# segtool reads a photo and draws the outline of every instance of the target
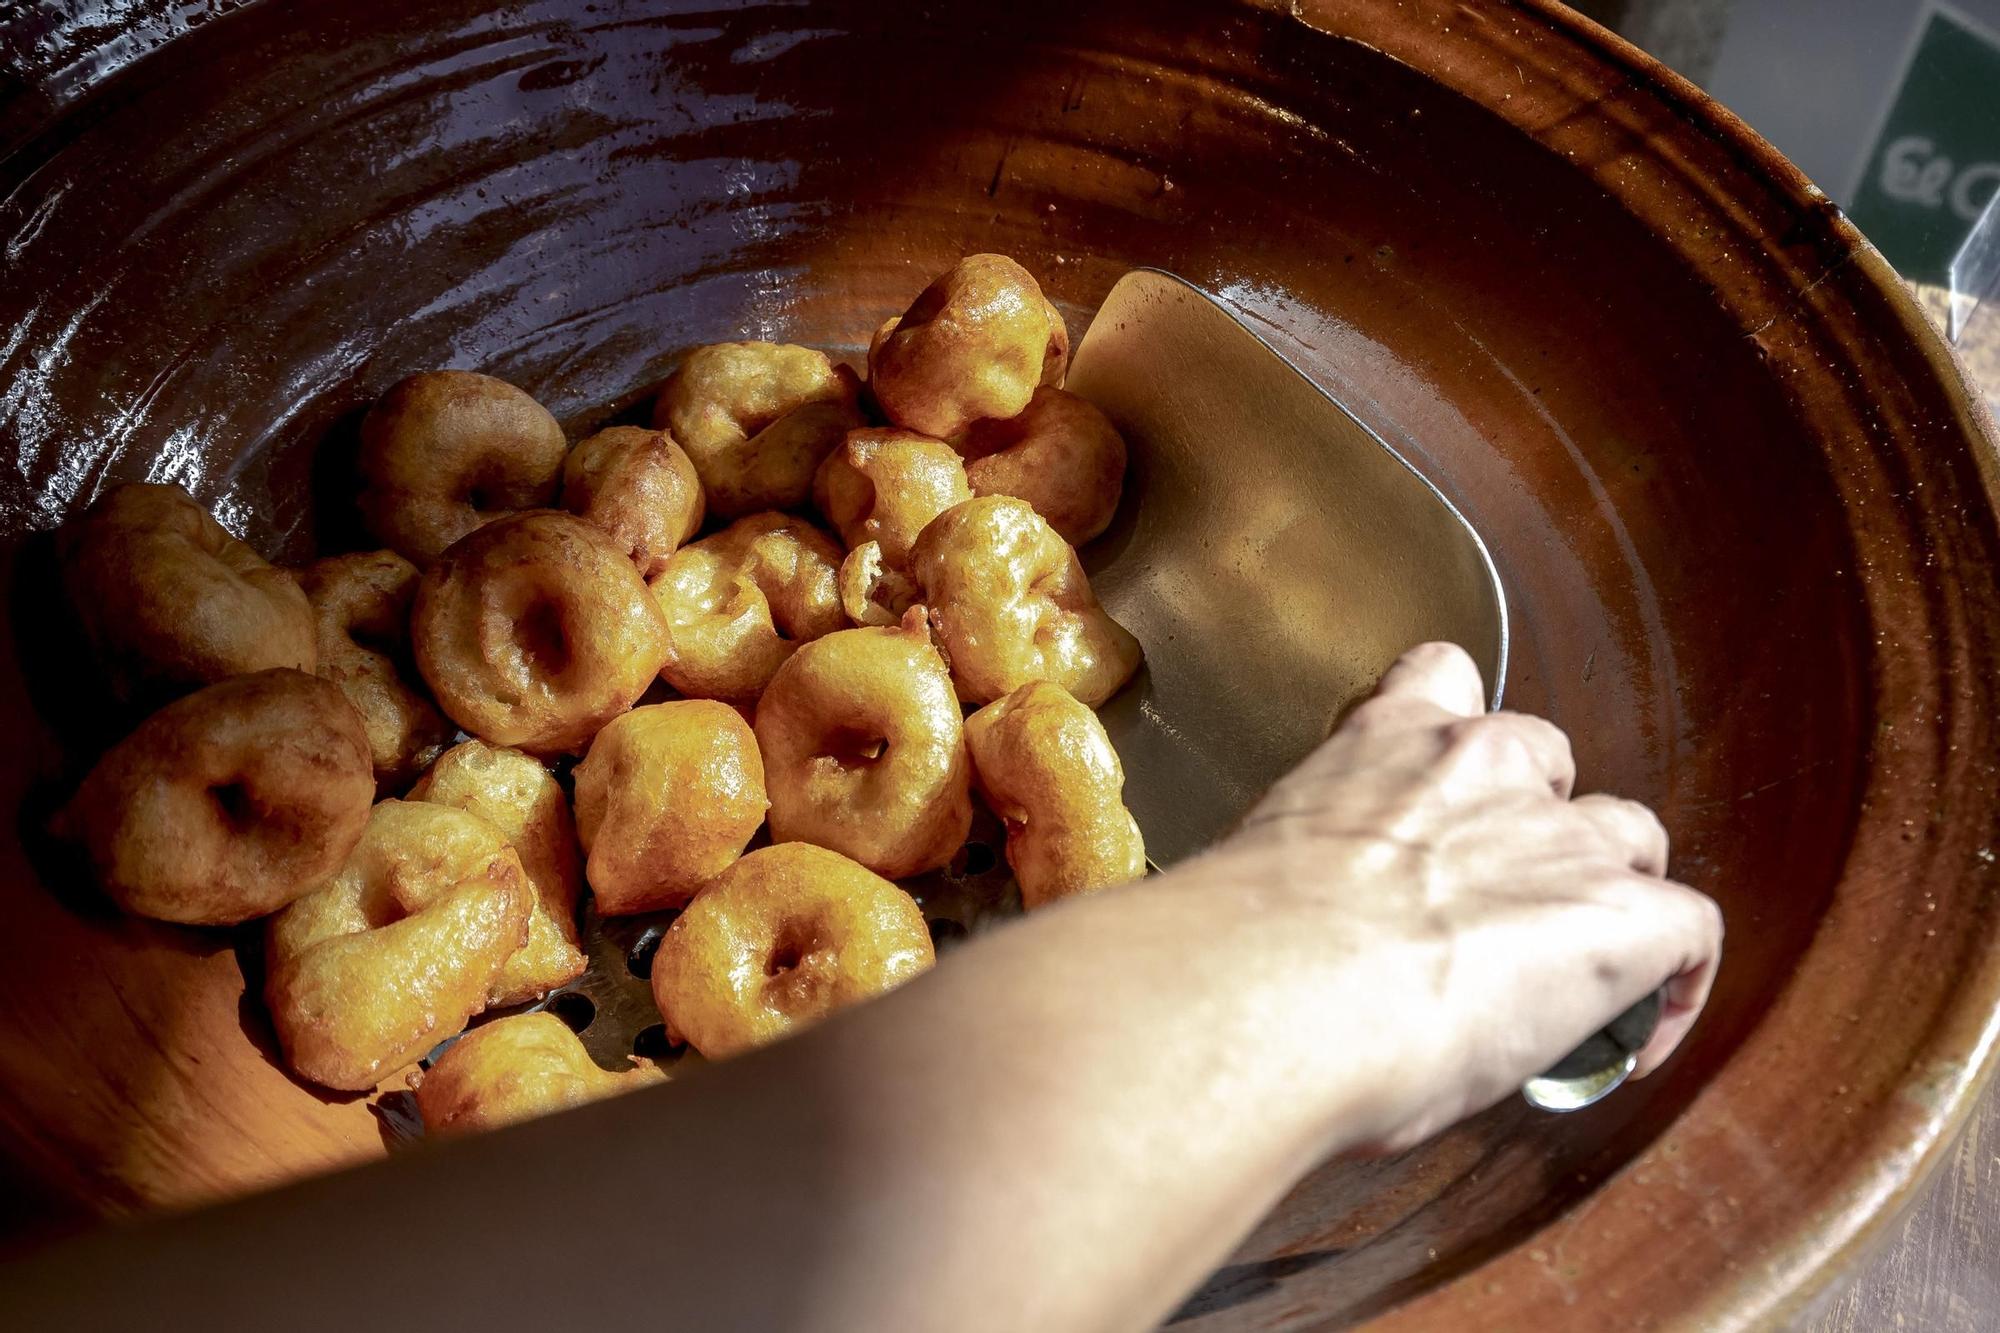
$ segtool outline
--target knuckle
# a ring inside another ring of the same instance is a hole
[[[1447,739],[1455,744],[1466,745],[1486,743],[1486,739],[1492,736],[1499,721],[1496,715],[1480,715],[1471,717],[1455,718],[1442,725]]]
[[[1635,800],[1603,794],[1593,794],[1574,801],[1576,808],[1599,823],[1606,831],[1627,841],[1642,841],[1665,848],[1668,834],[1663,823],[1651,808]]]
[[[1664,843],[1667,837],[1665,826],[1655,812],[1648,806],[1641,802],[1627,798],[1611,797],[1610,808],[1616,812],[1633,827]]]
[[[1567,733],[1551,721],[1537,715],[1516,713],[1503,713],[1496,716],[1507,724],[1511,733],[1531,748],[1566,765],[1572,764],[1572,745]]]
[[[1420,726],[1427,721],[1430,710],[1427,706],[1399,696],[1378,696],[1360,703],[1348,714],[1339,729],[1352,734],[1375,736]]]
[[[1364,701],[1353,708],[1342,722],[1339,729],[1358,734],[1371,734],[1381,731],[1392,719],[1394,701],[1385,697],[1375,697]]]
[[[1566,731],[1549,720],[1537,716],[1528,719],[1533,725],[1533,729],[1547,748],[1567,762],[1573,759],[1573,748],[1571,740]]]
[[[1403,655],[1402,660],[1412,665],[1430,668],[1455,668],[1462,664],[1470,665],[1470,659],[1463,649],[1453,643],[1442,641],[1431,641],[1414,646]]]
[[[1447,735],[1452,748],[1487,762],[1517,766],[1532,760],[1534,748],[1527,734],[1505,714],[1492,714],[1463,719],[1450,724]]]
[[[1719,944],[1725,932],[1725,920],[1720,904],[1706,894],[1684,885],[1678,885],[1680,889],[1694,900],[1695,909],[1710,937]]]
[[[1650,876],[1636,876],[1651,902],[1669,904],[1680,920],[1693,927],[1713,943],[1719,943],[1723,930],[1723,916],[1719,905],[1706,894],[1678,881]]]

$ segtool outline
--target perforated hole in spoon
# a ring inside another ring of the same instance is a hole
[[[651,978],[660,940],[679,912],[675,911],[603,918],[587,900],[580,924],[582,944],[589,961],[587,971],[566,989],[530,1008],[572,1005],[587,999],[596,1017],[578,1031],[585,1048],[599,1065],[609,1070],[626,1070],[642,1034],[662,1021],[652,996]],[[1000,849],[1005,837],[1003,826],[988,811],[977,809],[965,848],[946,869],[901,882],[917,901],[931,925],[934,943],[943,950],[1020,911],[1019,895]],[[664,1042],[664,1033],[647,1041]]]
[[[536,1002],[489,1011],[474,1019],[468,1030],[512,1014],[545,1010],[554,1014],[577,1034],[593,1061],[606,1070],[627,1071],[635,1054],[668,1068],[701,1058],[686,1047],[671,1044],[652,994],[651,977],[660,943],[680,910],[616,917],[601,916],[587,896],[579,924],[580,941],[589,961],[585,972],[570,984]],[[1021,911],[1018,889],[1002,854],[1005,829],[989,811],[978,808],[965,845],[947,868],[902,882],[924,912],[936,951],[942,954]],[[409,1094],[391,1091],[376,1099],[385,1139],[393,1148],[422,1136]],[[457,1035],[438,1044],[418,1065],[426,1070],[459,1039]]]

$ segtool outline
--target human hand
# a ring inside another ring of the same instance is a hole
[[[1662,982],[1668,986],[1660,1024],[1638,1058],[1638,1078],[1660,1066],[1690,1030],[1706,999],[1722,947],[1722,917],[1710,898],[1665,878],[1669,840],[1657,817],[1639,803],[1604,795],[1571,796],[1576,773],[1567,737],[1544,719],[1513,713],[1486,714],[1478,669],[1456,646],[1429,643],[1406,654],[1314,754],[1270,792],[1218,852],[1308,939],[1351,964],[1330,1003],[1353,1006],[1356,968],[1365,979],[1365,1029],[1341,1038],[1367,1048],[1345,1060],[1348,1086],[1366,1090],[1349,1131],[1368,1146],[1397,1151],[1504,1097]]]

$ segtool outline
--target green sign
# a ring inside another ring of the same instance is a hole
[[[1907,279],[1945,285],[1951,259],[2000,184],[2000,39],[1950,9],[1935,7],[1928,12],[1902,78],[1871,149],[1848,215]]]

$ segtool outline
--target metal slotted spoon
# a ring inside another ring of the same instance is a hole
[[[1213,297],[1163,271],[1139,269],[1115,284],[1075,351],[1066,386],[1104,411],[1134,447],[1126,500],[1115,526],[1085,552],[1100,599],[1146,646],[1146,665],[1101,714],[1129,776],[1126,795],[1156,869],[1198,852],[1227,831],[1268,787],[1311,751],[1405,649],[1430,639],[1457,642],[1474,657],[1498,707],[1508,654],[1505,597],[1484,543],[1451,503],[1384,440]],[[539,1004],[566,1018],[600,1065],[621,1068],[632,1053],[664,1061],[688,1057],[668,1045],[649,987],[652,953],[673,913],[603,919],[590,910],[583,921],[589,971]],[[953,866],[905,884],[923,907],[940,950],[1020,910],[997,822],[983,809]],[[1649,997],[1523,1089],[1528,1101],[1552,1112],[1580,1109],[1620,1086],[1658,1015],[1658,996]]]
[[[1092,583],[1106,605],[1148,649],[1142,674],[1102,711],[1128,775],[1126,799],[1161,865],[1195,854],[1225,832],[1269,786],[1309,753],[1403,651],[1426,640],[1452,641],[1470,652],[1499,707],[1508,651],[1506,597],[1483,541],[1448,499],[1375,432],[1219,301],[1174,275],[1141,268],[1115,284],[1076,350],[1066,386],[1104,411],[1134,446],[1128,493],[1142,498],[1093,549]],[[1658,1019],[1661,996],[1654,992],[1522,1089],[1528,1101],[1548,1111],[1573,1111],[1601,1099],[1625,1081]]]

